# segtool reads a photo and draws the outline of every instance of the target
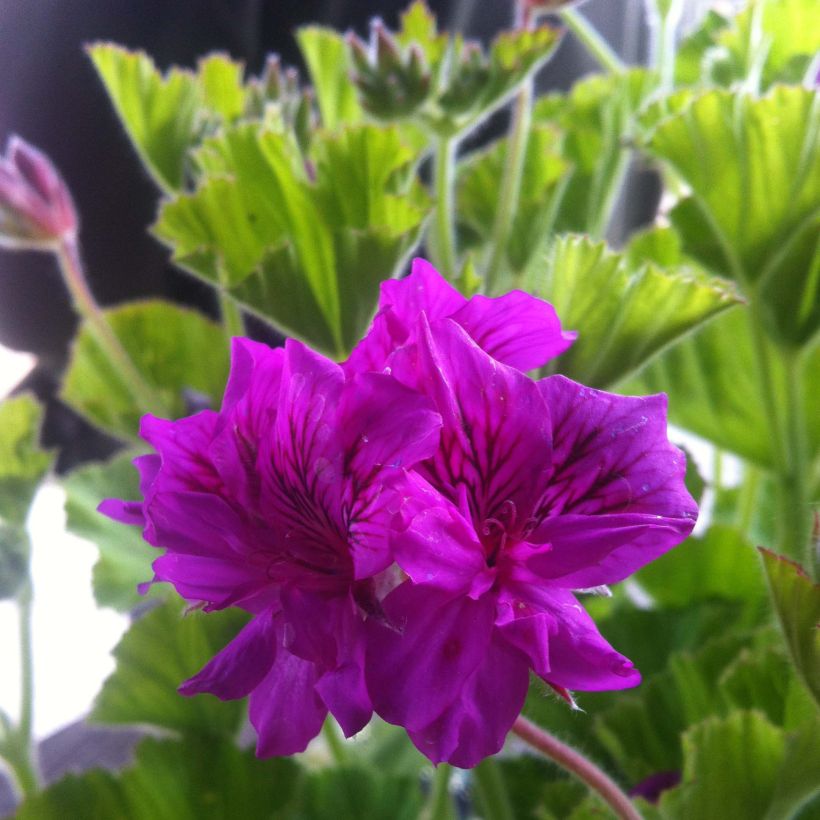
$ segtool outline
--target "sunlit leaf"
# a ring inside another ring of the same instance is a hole
[[[42,450],[39,445],[39,436],[42,417],[42,408],[32,395],[23,394],[0,401],[0,519],[16,525],[22,525],[27,515],[30,504],[36,490],[52,463],[52,455]]]
[[[243,86],[243,64],[232,61],[226,54],[211,54],[200,61],[198,67],[198,78],[202,93],[202,103],[221,117],[227,123],[233,122],[243,114],[246,104],[246,92]]]
[[[774,604],[791,658],[809,690],[820,706],[820,585],[813,583],[800,565],[768,550],[760,549]]]
[[[298,43],[307,64],[321,114],[323,126],[331,131],[343,124],[351,124],[361,121],[362,111],[357,99],[356,89],[350,78],[351,69],[345,39],[333,30],[314,26],[300,28],[297,34]]]
[[[573,346],[553,363],[558,371],[589,386],[606,387],[623,378],[680,336],[733,304],[736,298],[721,282],[707,279],[694,270],[668,272],[650,264],[631,269],[622,255],[611,253],[603,243],[595,243],[586,238],[571,236],[555,241],[544,267],[524,280],[524,288],[553,303],[565,328],[578,329],[579,337]]]
[[[152,579],[151,563],[159,553],[143,540],[140,528],[118,524],[96,511],[98,506],[104,498],[137,499],[141,497],[137,472],[131,463],[134,453],[124,453],[103,464],[92,464],[75,469],[64,478],[62,483],[66,493],[67,530],[93,542],[99,548],[100,556],[93,569],[93,587],[96,600],[100,606],[109,606],[121,611],[129,611],[146,598],[138,593],[137,586]],[[164,587],[154,586],[151,594],[155,595]]]
[[[194,674],[235,636],[246,619],[241,611],[235,610],[205,614],[195,611],[184,616],[180,600],[172,600],[154,608],[134,623],[114,650],[116,669],[106,681],[96,700],[91,716],[93,720],[104,723],[151,725],[204,736],[217,735],[232,738],[238,729],[244,705],[239,701],[221,702],[212,695],[182,696],[176,691],[179,685]]]
[[[112,44],[101,43],[90,47],[89,53],[123,124],[143,162],[161,186],[170,192],[181,189],[184,182],[185,154],[196,138],[197,126],[197,111],[200,104],[200,88],[193,73],[174,68],[163,77],[150,59],[144,52],[132,52]]]
[[[642,371],[639,378],[623,387],[630,392],[666,392],[669,396],[669,411],[671,421],[704,437],[726,449],[765,467],[771,467],[779,462],[765,409],[764,397],[768,395],[775,403],[784,401],[787,376],[778,358],[768,350],[774,390],[764,389],[755,356],[748,317],[743,308],[736,308],[698,330],[694,335],[668,350]],[[807,451],[809,458],[820,451],[820,392],[812,387],[820,370],[820,347],[805,355],[802,365],[802,392],[807,430]]]
[[[189,389],[203,395],[212,406],[216,406],[223,392],[228,370],[229,350],[227,340],[221,328],[196,312],[159,301],[147,301],[125,305],[105,310],[106,317],[127,352],[147,383],[158,389],[174,418],[185,415],[187,411],[184,392]],[[123,379],[99,346],[89,327],[84,325],[76,338],[63,386],[63,398],[92,422],[120,437],[136,438],[141,412]]]
[[[775,334],[788,343],[805,344],[820,326],[820,257],[818,251],[820,216],[820,99],[810,89],[780,86],[761,99],[717,90],[703,93],[680,113],[661,121],[648,140],[648,151],[668,163],[692,190],[691,199],[684,199],[672,215],[676,227],[681,233],[686,251],[723,275],[730,276],[760,298]]]

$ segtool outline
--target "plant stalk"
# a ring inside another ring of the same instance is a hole
[[[506,248],[518,203],[531,121],[533,94],[533,78],[528,78],[521,87],[516,97],[507,147],[497,209],[491,235],[491,253],[485,272],[485,291],[493,294],[506,252]]]
[[[245,328],[241,310],[233,297],[220,287],[218,292],[221,317],[223,327],[229,338],[237,337],[241,337],[245,335]]]
[[[492,758],[487,758],[472,771],[475,781],[479,798],[483,807],[482,817],[486,820],[515,820],[504,780],[500,773],[498,763]]]
[[[436,768],[429,797],[425,809],[420,816],[425,820],[451,820],[455,817],[449,790],[449,784],[452,772],[452,768],[449,764],[441,763]]]
[[[572,8],[565,8],[560,11],[560,17],[566,26],[584,45],[601,66],[610,73],[621,73],[626,70],[626,66],[616,53],[585,17]]]
[[[88,325],[103,352],[114,367],[136,403],[142,412],[168,416],[169,412],[165,402],[156,389],[147,383],[136,367],[109,324],[89,289],[80,257],[77,242],[74,237],[66,237],[56,246],[55,251],[66,285],[72,298],[74,307],[81,317]]]
[[[435,218],[433,228],[434,250],[436,254],[436,265],[447,280],[453,281],[456,275],[456,258],[454,217],[455,213],[454,200],[456,141],[455,137],[440,137],[436,147],[434,173],[436,199]]]
[[[621,820],[642,820],[641,816],[630,799],[615,783],[612,779],[593,763],[578,752],[562,742],[524,717],[519,715],[511,729],[516,735],[579,779],[599,796]]]
[[[345,764],[348,760],[347,750],[344,743],[340,737],[334,721],[332,717],[328,716],[325,720],[322,729],[322,734],[334,761],[338,765]]]

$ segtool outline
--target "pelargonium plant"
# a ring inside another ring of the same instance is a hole
[[[644,3],[649,65],[627,66],[571,2],[510,2],[510,27],[486,45],[440,29],[423,0],[413,0],[394,28],[374,20],[368,37],[311,25],[296,32],[305,76],[270,55],[258,71],[219,53],[162,74],[147,55],[104,42],[87,50],[137,155],[161,194],[151,234],[169,248],[173,262],[214,291],[221,321],[158,299],[101,308],[89,287],[80,246],[82,205],[47,155],[15,136],[0,159],[0,248],[52,252],[81,322],[60,385],[60,399],[119,446],[116,456],[57,477],[66,493],[67,526],[101,550],[93,581],[97,603],[133,616],[89,719],[140,735],[132,758],[120,771],[94,770],[47,783],[34,736],[32,585],[26,516],[53,458],[39,447],[40,404],[28,395],[0,401],[0,597],[14,600],[21,619],[20,714],[0,709],[0,760],[12,776],[18,817],[240,817],[250,820],[587,818],[608,811],[630,820],[812,819],[820,808],[820,523],[820,290],[818,283],[820,192],[816,0],[751,0],[729,17],[720,3],[698,22],[681,1]],[[536,94],[540,67],[561,59],[560,38],[577,37],[601,68],[565,92]],[[642,200],[647,225],[633,226],[637,168],[651,169],[663,195]]]

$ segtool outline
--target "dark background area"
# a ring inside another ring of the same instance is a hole
[[[369,20],[378,14],[392,28],[409,0],[384,2],[339,0],[305,0],[299,3],[252,0],[7,0],[0,4],[0,76],[5,78],[0,116],[0,139],[16,133],[50,155],[69,185],[80,213],[82,246],[91,288],[102,306],[146,296],[161,296],[214,314],[215,304],[211,290],[168,263],[169,252],[146,232],[154,217],[160,193],[143,171],[82,45],[104,39],[147,51],[163,70],[173,64],[192,67],[205,52],[219,50],[245,62],[249,73],[260,73],[267,53],[278,52],[286,65],[301,66],[293,34],[299,25],[315,22],[367,35]],[[54,398],[77,322],[53,260],[48,254],[0,252],[0,345],[37,354],[38,366],[19,388],[33,390],[48,406],[44,443],[61,449],[57,469],[64,470],[87,458],[105,456],[117,445],[96,432]],[[642,0],[591,0],[582,10],[629,63],[641,63],[645,39]],[[428,0],[442,28],[456,29],[485,42],[513,19],[513,0]],[[576,78],[598,67],[570,35],[538,78],[539,89],[568,88]],[[264,328],[250,324],[250,335],[264,336]],[[651,188],[638,201],[652,200]],[[504,115],[496,119],[496,128],[503,124]]]

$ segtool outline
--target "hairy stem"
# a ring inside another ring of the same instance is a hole
[[[513,725],[512,731],[523,740],[579,779],[599,796],[621,820],[643,820],[630,799],[615,783],[612,779],[593,763],[578,752],[562,742],[524,717],[520,715]]]
[[[219,301],[222,324],[226,334],[230,337],[240,337],[245,335],[245,328],[241,310],[233,297],[220,288],[219,293]]]
[[[143,413],[169,414],[166,404],[156,389],[147,383],[136,367],[109,324],[89,289],[82,264],[76,239],[72,237],[67,237],[62,240],[55,250],[66,285],[72,298],[74,307],[89,327],[102,351],[114,367],[123,383],[131,394],[135,402]]]
[[[454,218],[455,213],[454,196],[456,139],[452,137],[440,137],[436,147],[434,173],[436,199],[435,216],[433,227],[433,242],[437,267],[448,280],[452,281],[456,275],[456,256]]]
[[[515,101],[507,147],[496,213],[491,235],[491,252],[485,273],[485,291],[493,294],[503,261],[520,194],[523,170],[530,128],[533,93],[533,80],[529,77],[520,88]]]
[[[493,758],[487,758],[473,770],[478,796],[482,805],[482,816],[487,820],[515,820],[505,784],[497,763]]]
[[[560,17],[566,26],[583,44],[604,69],[612,73],[619,73],[625,71],[626,66],[611,47],[590,23],[579,13],[573,8],[565,8],[560,11]]]

